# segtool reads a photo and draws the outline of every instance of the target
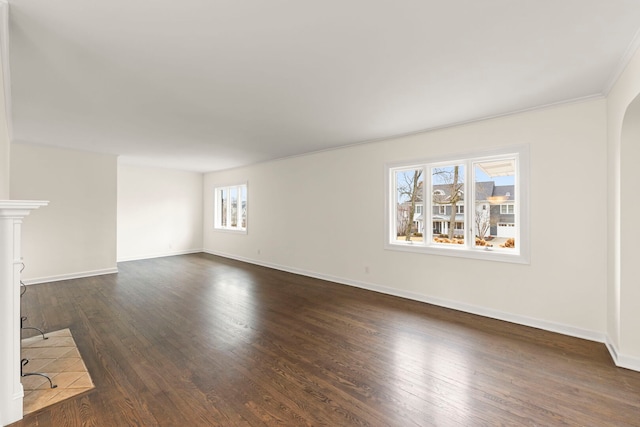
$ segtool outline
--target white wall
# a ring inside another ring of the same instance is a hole
[[[637,306],[640,299],[640,252],[638,245],[640,230],[637,225],[640,208],[640,200],[638,196],[638,185],[640,181],[640,129],[640,99],[636,98],[640,95],[640,51],[637,51],[616,83],[608,96],[608,160],[609,164],[608,183],[609,204],[608,253],[608,332],[618,364],[640,370],[640,334],[637,329],[640,324],[640,311]]]
[[[379,142],[292,158],[206,175],[204,190],[205,231],[204,246],[206,251],[249,261],[450,306],[473,312],[603,341],[606,330],[606,203],[602,197],[606,192],[606,99],[597,99]],[[523,265],[384,250],[384,164],[389,162],[490,149],[522,143],[531,144],[531,264]],[[212,219],[213,189],[216,185],[248,181],[248,234],[240,235],[213,231]]]
[[[116,272],[116,198],[117,158],[113,156],[24,144],[12,144],[11,151],[10,193],[12,199],[35,200],[49,200],[49,205],[36,211],[25,219],[23,227],[22,254],[27,266],[22,276],[25,283],[59,280],[67,278]]]
[[[118,261],[173,255],[202,251],[203,243],[202,214],[203,174],[192,172],[124,165],[118,165],[118,206],[117,210],[118,226]]]

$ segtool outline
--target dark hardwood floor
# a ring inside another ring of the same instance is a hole
[[[640,426],[640,373],[615,367],[604,345],[328,282],[290,274],[204,254],[197,254],[121,263],[118,274],[31,286],[23,298],[23,310],[32,325],[42,325],[50,331],[69,327],[96,386],[94,390],[29,415],[11,426],[310,426],[556,426]]]

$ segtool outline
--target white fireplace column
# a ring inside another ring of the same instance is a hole
[[[5,426],[23,418],[23,401],[24,391],[21,383],[20,370],[21,355],[20,350],[21,343],[20,316],[20,272],[22,268],[21,251],[21,233],[22,219],[34,209],[48,205],[47,201],[38,201],[0,200],[0,425]]]

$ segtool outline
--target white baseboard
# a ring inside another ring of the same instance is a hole
[[[13,393],[10,400],[0,403],[0,425],[5,426],[13,423],[22,419],[23,417],[23,399],[24,393],[22,390],[22,386],[20,383],[20,391],[17,393]]]
[[[640,358],[628,356],[620,353],[616,345],[611,342],[607,336],[606,342],[605,343],[609,351],[616,366],[640,372]]]
[[[117,258],[117,262],[123,262],[140,260],[158,258],[163,257],[192,254],[195,253],[201,253],[205,251],[201,248],[195,249],[176,251],[158,253],[148,254],[139,255],[121,258]]]
[[[118,268],[110,268],[104,269],[91,271],[72,273],[68,274],[43,277],[31,279],[27,279],[23,280],[25,285],[30,285],[53,282],[67,280],[96,276],[109,274],[113,274],[118,272]]]
[[[288,272],[356,287],[381,293],[431,304],[469,313],[545,330],[592,341],[606,343],[606,334],[549,321],[499,311],[425,295],[374,284],[352,280],[304,270],[237,256],[215,251],[205,250],[206,253]]]

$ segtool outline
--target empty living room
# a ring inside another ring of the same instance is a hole
[[[512,2],[503,0],[298,2],[288,1],[85,2],[77,0],[0,0],[0,422],[1,426],[598,426],[640,426],[640,227],[636,225],[640,202],[640,4],[629,0]]]

